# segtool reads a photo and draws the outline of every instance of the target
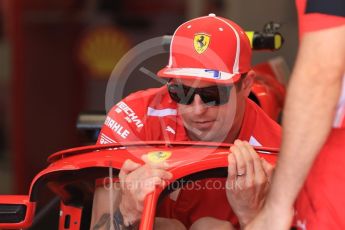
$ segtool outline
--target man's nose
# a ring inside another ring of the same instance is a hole
[[[197,94],[195,94],[193,102],[191,105],[193,106],[193,111],[195,115],[200,115],[206,112],[207,110],[207,105],[202,101],[201,97]]]

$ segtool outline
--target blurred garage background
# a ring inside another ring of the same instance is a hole
[[[259,63],[275,56],[282,56],[291,70],[298,46],[297,35],[297,20],[293,1],[258,0],[75,0],[0,0],[0,194],[27,194],[32,178],[46,165],[46,158],[56,151],[85,144],[83,138],[77,130],[76,125],[79,113],[87,111],[105,112],[105,93],[107,82],[116,63],[130,48],[143,41],[155,37],[173,33],[177,26],[188,19],[211,13],[232,19],[247,30],[261,31],[264,24],[270,21],[278,22],[282,25],[280,32],[285,36],[285,43],[282,49],[277,52],[254,52],[253,64]],[[152,80],[129,81],[126,94],[137,88],[146,88],[156,84]],[[167,57],[156,59],[151,70],[162,67],[167,63]]]

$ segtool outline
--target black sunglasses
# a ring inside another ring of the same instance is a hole
[[[198,88],[193,88],[182,84],[178,84],[170,82],[168,82],[167,85],[170,96],[174,101],[180,104],[189,105],[193,102],[195,94],[198,94],[204,103],[209,106],[216,106],[225,104],[228,102],[230,93],[233,85],[217,85],[208,87]]]

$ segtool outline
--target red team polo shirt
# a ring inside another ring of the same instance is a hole
[[[162,87],[150,89],[132,94],[115,105],[109,112],[97,142],[99,144],[105,144],[118,142],[123,143],[130,141],[160,141],[164,140],[175,141],[190,141],[187,135],[180,116],[177,111],[177,106],[176,102],[172,101],[168,93],[166,85]],[[157,211],[158,216],[178,219],[188,227],[195,221],[200,218],[205,216],[209,216],[224,220],[232,221],[236,225],[237,221],[226,198],[225,189],[190,190],[186,189],[182,189],[167,197]],[[238,139],[249,141],[253,146],[260,146],[279,147],[280,144],[281,132],[280,126],[272,120],[251,100],[247,99],[245,114],[241,130]],[[199,181],[201,187],[211,180],[218,180],[217,182],[223,189],[225,186],[225,179],[217,178],[213,178]]]
[[[339,100],[332,130],[324,146],[321,150],[316,159],[296,202],[296,213],[295,224],[300,229],[345,229],[345,175],[344,171],[345,163],[345,126],[344,122],[345,106],[345,89],[344,85],[345,81],[343,81],[342,93]],[[297,0],[296,3],[298,10],[299,18],[300,38],[306,32],[311,32],[345,25],[345,0],[312,0],[308,1],[304,0]],[[345,38],[338,38],[343,40],[345,43]]]

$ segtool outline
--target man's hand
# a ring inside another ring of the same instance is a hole
[[[122,195],[120,205],[120,210],[123,216],[124,222],[126,226],[132,225],[140,219],[143,209],[144,200],[147,195],[155,190],[156,186],[164,186],[166,180],[172,179],[172,174],[166,171],[169,167],[168,163],[163,162],[154,164],[147,161],[147,157],[145,154],[142,159],[146,162],[144,165],[139,164],[134,162],[130,160],[126,160],[123,165],[120,171],[119,176],[121,187],[121,191]]]
[[[262,208],[268,189],[270,180],[274,167],[265,160],[259,157],[255,150],[248,142],[244,141],[236,140],[230,149],[230,153],[228,157],[228,176],[226,190],[228,200],[233,210],[237,216],[242,227],[249,223]]]

